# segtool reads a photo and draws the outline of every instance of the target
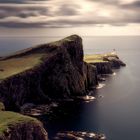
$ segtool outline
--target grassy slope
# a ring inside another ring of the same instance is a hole
[[[24,71],[32,68],[41,62],[41,59],[44,54],[46,54],[46,52],[40,51],[41,49],[43,50],[45,43],[44,45],[40,45],[23,50],[19,51],[12,55],[5,58],[9,58],[4,60],[0,59],[0,80],[2,80],[16,74],[20,73]],[[85,55],[84,60],[85,61],[88,63],[96,63],[109,62],[102,59],[107,56],[108,57],[116,56],[116,54],[109,53],[107,54],[101,54]],[[75,39],[77,37],[75,36],[71,36],[55,42],[50,43],[50,46],[61,46],[61,42],[62,43],[65,41],[71,41]],[[37,52],[33,53],[35,49],[36,51]],[[49,55],[48,53],[47,55]],[[24,54],[26,55],[23,55]]]
[[[38,64],[41,60],[40,60],[43,55],[44,54],[39,53],[41,54],[32,54],[25,56],[14,58],[4,60],[0,60],[0,80],[4,79],[8,77],[24,71],[29,69]]]
[[[27,116],[21,115],[22,114],[6,111],[0,111],[0,134],[1,134],[8,129],[9,126],[13,126],[19,124],[27,122],[27,123],[30,122],[35,122],[36,121],[37,123],[37,120],[33,118]]]
[[[47,53],[48,52],[42,52],[39,50],[34,53],[33,52],[34,50],[42,47],[42,51],[43,50],[43,46],[46,44],[41,44],[43,45],[40,45],[23,50],[17,52],[11,55],[6,57],[7,58],[9,59],[3,59],[5,60],[0,59],[0,80],[2,80],[16,74],[20,73],[24,71],[32,68],[40,62],[43,55]],[[65,41],[71,41],[76,39],[78,37],[73,35],[73,36],[65,38],[61,40],[50,43],[49,42],[50,46],[61,46],[61,42],[62,43]],[[24,54],[26,55],[23,55]]]
[[[107,62],[109,61],[104,61],[103,58],[106,57],[114,57],[117,55],[115,54],[109,53],[107,54],[95,54],[85,55],[84,57],[84,61],[88,63],[98,63]]]
[[[4,60],[0,60],[0,80],[2,80],[6,78],[19,73],[32,68],[36,65],[40,63],[42,61],[40,60],[44,54],[42,53],[37,53],[39,54],[34,54],[26,55],[21,57],[17,57]],[[85,55],[84,57],[84,61],[88,63],[98,63],[107,62],[103,60],[103,57],[108,56],[112,56],[112,54],[93,54],[91,55]],[[56,41],[55,43],[57,43]]]

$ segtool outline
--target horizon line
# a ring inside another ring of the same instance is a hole
[[[27,37],[31,37],[29,38],[36,37],[34,38],[38,37],[36,38],[41,37],[53,38],[62,37],[67,37],[73,35],[74,35],[76,34],[71,34],[71,35],[67,35],[55,36],[41,35],[36,35],[38,36],[34,35],[36,36],[32,35],[31,36],[29,35],[18,35],[10,36],[12,35],[7,35],[1,36],[0,34],[0,38],[7,38],[5,37],[13,38],[18,37],[16,38]],[[140,35],[78,35],[81,37],[126,37],[135,36],[133,37],[137,36],[135,37],[139,36],[140,36]]]

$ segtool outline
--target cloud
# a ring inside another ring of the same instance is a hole
[[[71,27],[75,26],[94,25],[109,24],[115,26],[124,26],[130,23],[140,23],[140,1],[132,0],[66,0],[68,1],[62,0],[5,0],[0,0],[0,26],[13,28],[12,27],[18,28],[25,27],[23,28],[30,27],[43,27],[41,28],[48,27]]]
[[[0,3],[17,3],[15,4],[20,3],[24,3],[26,1],[22,0],[0,0]]]
[[[140,1],[135,1],[131,3],[122,4],[121,6],[124,8],[131,9],[135,9],[140,8]]]

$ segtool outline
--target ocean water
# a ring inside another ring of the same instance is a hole
[[[83,37],[84,52],[85,54],[100,53],[110,52],[115,49],[120,57],[127,65],[127,66],[115,71],[117,75],[109,75],[104,83],[106,85],[102,88],[97,90],[97,96],[103,95],[103,98],[97,98],[95,101],[87,103],[82,103],[78,109],[74,109],[74,105],[70,104],[66,110],[71,115],[60,115],[60,119],[53,120],[49,123],[47,127],[49,132],[64,130],[89,131],[104,133],[107,137],[108,140],[140,140],[140,67],[139,63],[140,53],[140,36],[127,36],[121,37],[117,36],[115,37]],[[0,57],[7,54],[12,53],[17,50],[23,49],[37,44],[49,42],[60,39],[61,37],[54,38],[50,37],[35,37],[37,38],[29,37],[23,38],[0,38]],[[42,119],[47,120],[44,115]]]

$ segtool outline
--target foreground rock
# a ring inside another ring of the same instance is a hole
[[[9,112],[5,111],[1,111],[0,114],[0,140],[48,140],[48,136],[46,131],[44,129],[41,123],[37,120],[33,118],[21,115],[17,113]]]
[[[53,140],[106,140],[106,138],[104,134],[97,134],[90,132],[79,132],[71,131],[67,131],[65,132],[61,132],[57,133],[55,137],[54,136]]]
[[[0,66],[3,71],[0,71],[0,80],[1,78],[0,87],[0,98],[5,105],[6,109],[15,110],[19,110],[20,107],[26,103],[31,103],[36,104],[45,103],[49,102],[53,100],[62,99],[74,98],[78,96],[86,95],[89,88],[93,86],[97,85],[98,81],[97,80],[96,68],[87,63],[83,62],[83,51],[82,40],[78,35],[73,35],[62,40],[55,42],[41,45],[21,51],[13,55],[6,57],[0,59]]]
[[[32,116],[39,116],[51,113],[54,108],[58,107],[58,103],[54,103],[56,102],[49,104],[42,104],[38,105],[32,104],[27,103],[29,104],[23,104],[25,105],[21,106],[20,111],[20,113],[25,115]]]

